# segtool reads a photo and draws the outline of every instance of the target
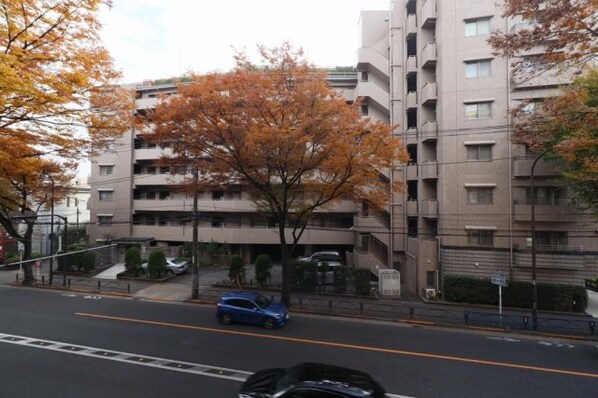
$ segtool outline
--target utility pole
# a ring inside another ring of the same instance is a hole
[[[199,296],[199,276],[198,241],[198,226],[199,222],[198,199],[197,187],[198,185],[198,171],[196,166],[193,166],[193,203],[192,228],[193,229],[192,240],[192,253],[193,269],[192,292],[192,299],[197,299]]]
[[[50,237],[50,252],[51,258],[50,256],[49,278],[49,284],[52,285],[53,279],[53,270],[54,248],[54,182],[53,177],[49,176],[51,183],[51,206]]]
[[[532,284],[533,288],[532,321],[533,330],[538,331],[538,299],[536,273],[536,239],[535,216],[535,210],[536,194],[534,184],[534,172],[536,164],[548,151],[545,151],[537,156],[532,165],[530,174],[531,202],[531,230],[532,240],[531,244],[532,266]]]

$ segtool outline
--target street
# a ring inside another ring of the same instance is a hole
[[[160,303],[138,300],[0,286],[0,375],[0,396],[27,397],[42,395],[46,397],[121,397],[199,396],[204,397],[233,397],[248,374],[263,368],[286,366],[305,361],[317,361],[357,368],[372,374],[392,394],[411,397],[513,396],[544,397],[593,397],[598,389],[598,349],[595,342],[564,340],[560,339],[425,328],[389,323],[293,314],[290,323],[283,328],[271,331],[244,325],[223,326],[215,319],[213,306],[184,303]]]

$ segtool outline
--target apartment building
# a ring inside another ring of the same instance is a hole
[[[500,3],[493,0],[394,0],[388,11],[364,11],[359,19],[360,43],[357,52],[357,72],[330,73],[329,82],[344,93],[348,101],[363,97],[362,114],[399,126],[393,132],[405,142],[412,161],[407,164],[395,164],[391,170],[382,170],[393,186],[405,186],[402,192],[393,194],[386,209],[377,212],[364,203],[343,202],[315,216],[300,242],[303,254],[328,248],[347,252],[347,262],[373,270],[391,267],[400,271],[403,292],[432,296],[442,289],[443,275],[491,276],[496,271],[507,272],[512,280],[531,281],[531,170],[537,155],[510,141],[512,120],[507,109],[524,99],[541,98],[554,92],[570,78],[562,74],[523,80],[512,72],[509,60],[494,57],[487,40],[492,29],[515,30],[518,22],[501,18]],[[184,242],[191,242],[192,198],[176,190],[177,176],[155,164],[164,148],[153,147],[144,140],[145,132],[132,129],[118,141],[107,143],[106,150],[91,163],[91,223],[88,230],[92,242],[125,238],[176,249]],[[598,274],[598,225],[572,203],[568,192],[558,186],[556,169],[550,163],[539,160],[534,169],[537,200],[535,210],[537,280],[543,282],[583,284],[584,277]],[[226,191],[201,192],[199,199],[201,241],[226,243],[249,262],[259,253],[278,254],[278,235],[271,220],[258,213],[241,189],[231,187]],[[155,106],[159,94],[176,92],[173,85],[137,85],[137,111],[140,115]]]
[[[386,211],[374,215],[361,207],[355,222],[358,238],[354,253],[358,264],[369,266],[384,260],[384,265],[400,270],[403,288],[413,293],[433,295],[441,288],[443,275],[451,274],[489,277],[496,271],[508,272],[512,280],[531,281],[531,200],[530,179],[536,154],[529,153],[524,146],[512,144],[510,139],[512,119],[507,110],[523,99],[541,98],[555,92],[559,84],[570,83],[570,76],[561,73],[524,80],[510,69],[510,60],[494,57],[487,40],[491,31],[517,29],[519,22],[501,18],[500,2],[490,0],[394,0],[389,11],[362,12],[360,21],[362,41],[358,53],[359,80],[355,93],[367,99],[363,109],[371,116],[399,126],[394,133],[403,139],[411,158],[408,165],[396,164],[391,173],[391,181],[407,183],[404,193],[394,195]],[[536,259],[537,278],[539,282],[583,284],[584,277],[598,274],[598,225],[573,204],[567,191],[558,186],[554,165],[540,160],[534,169],[537,200],[535,205]]]
[[[168,148],[159,147],[145,139],[150,131],[132,128],[118,140],[108,142],[100,155],[92,160],[90,182],[92,189],[90,201],[91,221],[88,230],[91,242],[98,242],[118,240],[140,242],[144,251],[149,246],[158,246],[176,255],[184,243],[192,241],[192,225],[193,197],[177,188],[187,171],[158,166],[158,160]],[[231,253],[241,254],[247,262],[252,261],[258,254],[268,253],[275,259],[280,257],[278,228],[273,220],[258,212],[248,196],[240,187],[231,186],[224,190],[200,192],[198,196],[199,220],[199,241],[206,243],[212,241],[230,246]],[[318,250],[332,249],[351,253],[353,245],[353,218],[356,211],[356,203],[345,199],[328,209],[315,213],[302,237],[297,255],[311,253]],[[148,85],[135,85],[137,114],[142,117],[150,109],[154,108],[160,95],[174,94],[177,88],[172,84]],[[356,72],[339,69],[328,73],[329,84],[351,99],[357,82]],[[291,229],[286,237],[291,240]]]

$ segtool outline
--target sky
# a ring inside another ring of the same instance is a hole
[[[111,52],[116,68],[124,74],[121,83],[133,83],[182,75],[189,72],[202,73],[217,71],[228,71],[233,67],[235,50],[244,51],[254,58],[258,43],[268,47],[277,46],[287,40],[294,48],[302,48],[308,61],[319,67],[355,66],[358,37],[358,23],[360,12],[366,10],[389,10],[391,0],[214,0],[112,0],[112,9],[103,8],[100,17],[103,27],[101,36],[104,46]]]

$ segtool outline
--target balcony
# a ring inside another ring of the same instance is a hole
[[[431,141],[436,141],[438,137],[438,131],[437,122],[434,120],[428,120],[422,125],[421,132],[421,136],[422,142]]]
[[[151,109],[155,108],[158,102],[158,98],[141,98],[135,100],[136,109],[141,110]]]
[[[408,200],[407,203],[407,216],[417,216],[418,214],[418,204],[417,200]]]
[[[417,28],[416,15],[414,14],[408,14],[407,16],[405,25],[406,29],[406,38],[410,38],[416,35],[417,33]]]
[[[423,86],[422,91],[422,105],[435,105],[437,101],[437,87],[436,82],[428,82]]]
[[[417,180],[418,178],[418,168],[416,164],[410,164],[406,166],[406,179],[409,180]]]
[[[364,97],[368,98],[368,102],[374,102],[378,104],[383,110],[389,111],[390,97],[389,92],[384,88],[380,85],[371,81],[360,81],[355,90],[355,97]]]
[[[537,72],[542,70],[542,66],[538,66],[536,69],[532,67],[528,68],[515,69],[511,71],[511,81],[514,89],[528,89],[546,87],[560,86],[570,84],[575,77],[572,72],[562,71],[558,68],[554,71],[550,70],[543,72]]]
[[[437,218],[438,216],[438,204],[437,200],[423,200],[421,201],[421,205],[420,214],[425,218]]]
[[[522,156],[513,158],[513,177],[531,177],[531,168],[537,156],[533,155],[531,156]],[[553,176],[560,175],[556,167],[556,163],[550,160],[546,161],[544,159],[540,159],[537,163],[534,169],[534,177],[543,176]]]
[[[435,68],[437,61],[437,44],[434,42],[427,44],[422,51],[421,58],[422,68]]]
[[[174,175],[166,173],[164,174],[135,174],[133,182],[135,186],[147,186],[149,185],[154,186],[177,185],[182,183],[184,179],[184,176],[179,174]]]
[[[156,148],[136,149],[134,151],[134,161],[147,160],[156,160],[160,158],[163,154],[163,150],[158,147],[154,147]]]
[[[213,240],[219,242],[226,242],[230,244],[279,244],[280,240],[277,228],[237,227],[216,227],[200,226],[198,233],[202,241],[208,241]],[[190,223],[187,225],[169,225],[165,226],[153,225],[137,225],[133,226],[133,237],[152,237],[157,240],[170,241],[191,241],[192,237],[192,227]],[[354,235],[352,231],[306,229],[300,240],[300,244],[320,244],[324,243],[332,245],[352,245],[354,242]],[[291,229],[286,229],[287,239],[291,239]]]
[[[417,57],[415,56],[409,56],[406,61],[405,65],[406,75],[408,77],[413,75],[417,73]]]
[[[535,218],[536,222],[577,222],[582,220],[585,218],[581,211],[572,205],[543,205],[535,204]],[[514,204],[514,220],[522,222],[531,222],[531,205],[527,204]]]
[[[434,29],[436,24],[437,14],[436,0],[426,0],[423,6],[421,11],[422,23],[422,28],[429,29]]]
[[[417,92],[413,91],[411,92],[409,92],[406,97],[406,108],[407,110],[412,109],[416,109],[417,107]]]
[[[390,63],[388,58],[378,51],[372,48],[363,47],[358,49],[358,57],[357,66],[358,70],[368,70],[370,66],[377,70],[384,75],[388,77]]]
[[[422,179],[437,179],[438,177],[438,165],[436,161],[426,161],[421,164],[422,175]]]

